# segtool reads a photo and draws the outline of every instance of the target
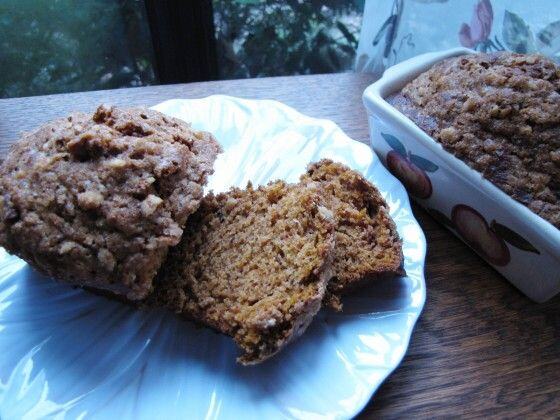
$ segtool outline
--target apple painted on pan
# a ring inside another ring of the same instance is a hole
[[[434,172],[439,169],[437,165],[427,159],[421,157],[406,151],[405,147],[395,136],[385,133],[381,133],[382,136],[392,149],[386,156],[386,163],[389,171],[401,181],[409,193],[414,196],[421,199],[426,199],[430,197],[433,191],[431,182],[426,172]]]
[[[523,251],[529,252],[539,255],[540,253],[531,243],[513,230],[494,220],[489,223],[481,213],[466,204],[457,204],[452,209],[450,218],[436,209],[428,208],[426,209],[436,220],[455,231],[464,241],[489,263],[496,266],[506,266],[511,260],[511,253],[508,244]],[[427,174],[436,172],[439,168],[436,164],[427,159],[407,151],[402,142],[392,134],[380,133],[392,150],[386,154],[386,163],[388,170],[401,181],[409,193],[416,198],[427,199],[431,197],[433,190],[431,181]]]
[[[506,266],[511,260],[510,251],[507,244],[524,251],[533,253],[539,255],[540,253],[531,243],[513,230],[494,220],[489,224],[481,213],[466,204],[459,204],[454,206],[451,212],[451,218],[449,218],[437,210],[429,208],[427,210],[436,220],[448,227],[456,231],[459,236],[472,248],[488,262],[496,266]]]
[[[508,264],[511,258],[509,250],[504,240],[492,230],[482,215],[472,208],[466,205],[461,204],[454,207],[451,215],[451,219],[457,231],[466,242],[485,259],[492,264],[499,266],[504,266]]]

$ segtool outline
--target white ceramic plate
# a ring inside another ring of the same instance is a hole
[[[231,339],[191,324],[163,311],[141,312],[120,303],[60,284],[36,274],[22,261],[0,250],[0,419],[27,417],[139,419],[168,418],[314,418],[318,417],[347,418],[358,413],[382,382],[396,367],[404,356],[412,330],[425,302],[424,261],[426,247],[423,233],[412,214],[406,192],[399,182],[387,172],[367,146],[351,140],[331,121],[309,118],[278,102],[245,100],[222,96],[214,96],[204,99],[166,101],[154,109],[193,122],[193,127],[213,131],[225,150],[218,160],[209,187],[219,192],[232,185],[243,186],[250,180],[256,184],[279,178],[296,181],[309,162],[328,157],[345,163],[358,170],[379,187],[388,202],[404,243],[406,277],[380,283],[344,299],[344,313],[321,312],[304,335],[279,355],[259,366],[243,367],[235,363],[237,351]]]

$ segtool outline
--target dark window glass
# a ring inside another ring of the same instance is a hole
[[[0,97],[16,97],[65,92],[93,90],[159,84],[156,69],[160,71],[162,83],[202,80],[319,73],[345,71],[352,68],[359,37],[364,0],[196,0],[168,0],[161,2],[153,0],[0,0]]]
[[[154,70],[152,45],[143,1],[130,0],[0,0],[0,60],[1,66],[0,97],[14,97],[73,91],[81,91],[153,84],[157,82]]]
[[[217,44],[218,69],[220,78],[239,78],[264,76],[338,72],[351,69],[357,47],[362,16],[364,0],[292,0],[282,1],[260,0],[213,0],[215,29]]]

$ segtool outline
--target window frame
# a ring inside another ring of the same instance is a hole
[[[154,52],[156,74],[160,84],[180,83],[210,80],[216,80],[218,76],[215,33],[213,14],[212,0],[144,0]]]

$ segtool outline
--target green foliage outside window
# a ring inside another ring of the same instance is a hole
[[[0,97],[14,97],[148,85],[157,83],[151,38],[143,0],[0,0]],[[213,0],[219,72],[220,78],[234,78],[336,72],[351,69],[358,41],[364,0]]]
[[[0,97],[14,97],[74,91],[80,91],[144,85],[156,82],[154,73],[151,41],[143,2],[135,0],[0,0],[0,60],[1,66]]]
[[[233,78],[335,72],[347,70],[352,67],[358,42],[364,0],[293,0],[281,1],[259,0],[213,0],[220,76],[222,78]]]

